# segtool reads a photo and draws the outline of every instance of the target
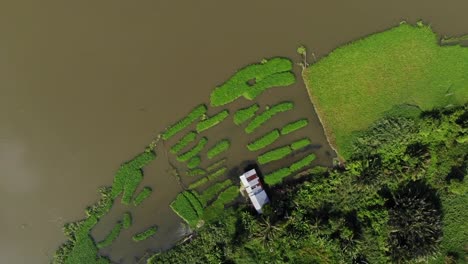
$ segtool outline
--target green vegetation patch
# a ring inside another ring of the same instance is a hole
[[[125,214],[124,212],[122,223],[123,224],[123,228],[128,229],[130,226],[131,228],[132,222],[132,216],[130,212],[126,212]]]
[[[257,157],[258,162],[262,165],[274,161],[281,159],[292,153],[292,150],[290,146],[284,146],[264,153]]]
[[[130,161],[127,162],[121,165],[114,178],[111,193],[113,200],[123,192],[122,203],[128,205],[131,201],[134,193],[143,178],[142,168],[150,162],[155,159],[156,155],[152,152],[143,152]]]
[[[313,103],[324,125],[327,136],[343,158],[349,158],[352,150],[352,144],[357,135],[357,131],[365,130],[372,123],[380,118],[394,106],[407,104],[417,106],[424,110],[430,110],[436,107],[441,107],[463,104],[468,101],[468,79],[465,75],[468,71],[468,48],[460,46],[439,46],[437,35],[427,26],[420,23],[416,26],[403,23],[398,26],[383,32],[374,34],[338,48],[318,62],[313,64],[304,71],[303,76]]]
[[[302,128],[308,125],[308,120],[306,119],[302,119],[290,123],[284,126],[281,130],[281,135],[286,135]]]
[[[134,205],[137,206],[139,205],[146,199],[150,196],[152,192],[152,188],[151,187],[145,186],[135,198],[133,201]]]
[[[307,146],[311,144],[311,143],[310,139],[306,138],[295,141],[291,145],[292,150],[298,150]]]
[[[187,175],[192,177],[204,175],[206,174],[206,171],[200,168],[195,168],[187,171]]]
[[[242,96],[243,96],[247,99],[252,100],[259,95],[265,90],[274,87],[292,85],[295,81],[294,74],[291,72],[292,68],[292,63],[289,59],[283,58],[272,58],[261,64],[253,64],[241,69],[233,75],[230,79],[220,86],[217,87],[211,94],[211,106],[219,106],[227,104]]]
[[[197,167],[201,163],[201,159],[199,155],[196,156],[192,158],[188,161],[187,166],[189,169],[193,169]]]
[[[179,121],[175,124],[166,129],[166,130],[162,135],[163,140],[167,140],[173,136],[187,127],[195,121],[200,118],[206,113],[207,109],[206,105],[202,104],[192,110],[186,117]]]
[[[220,141],[218,143],[210,149],[208,150],[207,155],[209,159],[211,159],[215,157],[228,150],[230,146],[230,144],[229,140],[225,139]]]
[[[240,194],[239,189],[237,186],[231,186],[219,194],[219,195],[215,201],[209,206],[205,209],[205,212],[204,219],[209,221],[212,220],[216,219],[218,216],[222,215],[224,208],[225,205],[235,200],[239,195]]]
[[[216,169],[222,165],[227,161],[227,158],[224,158],[208,166],[207,171],[210,172]]]
[[[196,127],[197,132],[200,133],[218,124],[228,117],[229,116],[229,112],[228,110],[224,110],[220,112],[211,117],[199,122]]]
[[[249,134],[253,132],[263,124],[277,114],[283,112],[290,110],[294,108],[294,104],[291,102],[281,102],[271,107],[255,117],[247,126],[244,131]]]
[[[118,237],[123,227],[123,223],[119,222],[115,224],[110,233],[105,237],[105,239],[97,243],[97,247],[100,249],[108,246],[112,244]]]
[[[211,181],[216,179],[224,175],[227,169],[226,167],[223,167],[219,169],[207,176],[208,180],[210,180]]]
[[[241,109],[235,112],[233,119],[235,124],[238,125],[240,125],[250,119],[255,116],[255,114],[258,110],[259,109],[259,105],[257,104],[252,104],[251,106]]]
[[[157,231],[157,226],[152,226],[154,227],[151,227],[142,232],[136,234],[131,238],[136,242],[137,242],[145,240],[149,238],[154,235]]]
[[[275,185],[281,183],[283,179],[284,178],[292,174],[292,171],[289,169],[291,168],[282,168],[266,175],[265,175],[264,179],[266,184],[267,183],[269,185]]]
[[[296,172],[310,165],[316,158],[317,157],[313,154],[309,154],[309,155],[298,161],[292,164],[289,168],[292,172]]]
[[[205,178],[202,178],[189,185],[188,188],[189,189],[191,190],[199,187],[205,184],[209,181],[207,177],[203,177]]]
[[[212,185],[202,192],[200,196],[200,200],[205,207],[207,205],[209,201],[213,200],[216,196],[218,194],[223,190],[227,188],[228,186],[232,185],[232,181],[228,179],[224,181],[213,185]]]
[[[194,141],[195,141],[197,134],[196,132],[192,131],[191,131],[188,133],[178,141],[175,145],[170,148],[170,152],[173,154],[177,154],[189,144]]]
[[[178,195],[174,201],[172,202],[170,206],[176,214],[177,214],[192,227],[196,227],[199,220],[202,215],[203,211],[201,203],[197,196],[193,193],[189,191],[184,191]]]
[[[280,133],[278,129],[274,129],[276,130],[271,131],[256,139],[252,142],[247,145],[247,148],[251,151],[255,151],[259,150],[268,146],[274,142],[280,137]]]
[[[197,155],[202,151],[206,144],[207,144],[208,140],[206,137],[204,137],[200,139],[196,146],[193,147],[193,148],[186,152],[182,154],[177,157],[177,160],[181,162],[185,162],[189,160]]]

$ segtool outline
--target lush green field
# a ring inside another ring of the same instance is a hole
[[[311,142],[308,138],[304,138],[296,141],[291,144],[291,149],[294,150],[298,150],[307,146],[311,144]]]
[[[200,165],[201,161],[201,159],[199,155],[196,156],[192,158],[188,161],[187,166],[189,169],[193,169]]]
[[[260,114],[255,117],[247,126],[244,131],[249,134],[253,132],[263,124],[277,114],[288,111],[294,108],[294,104],[291,102],[282,102],[272,106],[264,111]]]
[[[207,177],[203,177],[205,178],[202,178],[192,183],[188,186],[188,189],[192,190],[193,189],[197,188],[205,184],[209,181]]]
[[[196,127],[197,132],[200,133],[220,123],[229,116],[229,112],[228,110],[224,110],[218,113],[213,116],[199,122]]]
[[[218,216],[222,214],[225,205],[235,200],[239,195],[240,194],[238,186],[231,186],[219,194],[219,195],[213,203],[205,209],[205,213],[204,218],[205,219],[209,221],[210,220],[216,219]]]
[[[184,191],[177,196],[176,199],[172,202],[170,206],[176,214],[177,214],[193,228],[196,226],[203,214],[203,207],[197,195],[193,193],[188,191]]]
[[[194,109],[184,118],[179,121],[175,124],[167,128],[165,132],[161,135],[164,140],[167,140],[190,125],[191,124],[202,117],[206,112],[207,111],[207,107],[203,104],[198,106]]]
[[[185,162],[189,160],[197,155],[202,151],[206,144],[207,144],[208,140],[206,137],[204,137],[199,140],[199,141],[193,148],[182,154],[178,156],[177,155],[177,160],[181,162]]]
[[[132,222],[132,216],[130,212],[125,212],[123,216],[122,225],[123,223],[123,228],[128,229],[130,226],[131,228]]]
[[[123,223],[121,222],[117,222],[119,223],[116,223],[110,232],[105,238],[105,239],[97,243],[97,247],[100,249],[108,246],[112,244],[118,237],[123,227]]]
[[[253,117],[258,110],[259,109],[259,105],[255,103],[248,107],[241,109],[237,110],[234,115],[233,120],[236,125],[240,125]]]
[[[306,119],[302,119],[290,123],[284,126],[281,130],[281,135],[286,135],[302,128],[308,125],[308,120]]]
[[[295,81],[294,74],[291,72],[292,68],[292,63],[289,59],[283,58],[272,58],[260,64],[253,64],[245,67],[236,72],[230,79],[220,86],[216,87],[214,91],[211,94],[211,106],[219,106],[227,104],[242,96],[243,96],[247,99],[252,100],[259,95],[265,90],[274,87],[292,85]],[[248,81],[254,81],[251,83]]]
[[[262,165],[274,161],[281,159],[288,155],[292,153],[292,149],[288,146],[284,146],[269,151],[262,154],[257,157],[258,162]]]
[[[137,206],[139,205],[146,199],[150,196],[152,192],[152,188],[151,187],[145,186],[135,198],[133,201],[134,205]]]
[[[176,154],[186,147],[189,144],[194,141],[195,141],[197,134],[196,132],[192,131],[191,131],[188,133],[179,140],[175,145],[170,148],[170,152],[173,154]]]
[[[308,166],[315,160],[316,156],[313,154],[309,154],[309,155],[294,163],[289,167],[279,169],[264,176],[265,183],[269,185],[275,185],[281,183],[285,177],[287,177],[296,172]]]
[[[276,129],[263,135],[247,145],[247,148],[251,151],[256,151],[266,147],[273,143],[280,137],[280,133],[278,129]]]
[[[415,105],[424,110],[430,110],[435,107],[443,107],[453,104],[462,104],[468,101],[468,49],[460,46],[439,46],[437,36],[430,27],[420,24],[414,26],[404,23],[389,30],[369,36],[338,48],[327,56],[310,66],[302,73],[313,103],[324,125],[328,138],[344,159],[349,158],[353,141],[357,135],[356,132],[364,130],[373,122],[382,117],[393,108],[404,104]]]
[[[149,238],[154,235],[157,231],[157,227],[156,226],[152,226],[154,227],[151,227],[142,232],[136,234],[131,238],[136,242],[137,242],[145,240]]]
[[[204,175],[206,174],[206,171],[200,168],[195,168],[187,171],[187,175],[192,177]]]
[[[309,154],[309,155],[298,161],[292,164],[289,168],[292,172],[296,172],[310,165],[316,158],[317,157],[313,154]]]
[[[215,143],[217,144],[207,151],[207,156],[209,159],[213,159],[215,157],[228,150],[230,146],[230,141],[226,139],[225,139]]]
[[[212,185],[202,192],[200,196],[200,200],[204,206],[206,206],[210,200],[214,199],[216,195],[220,193],[221,191],[225,189],[229,186],[232,185],[232,181],[228,179],[224,181],[213,185]]]

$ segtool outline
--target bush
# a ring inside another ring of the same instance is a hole
[[[170,206],[174,212],[178,215],[192,227],[196,227],[197,224],[199,220],[199,216],[197,212],[191,202],[183,192],[179,194],[176,198],[171,204]]]
[[[265,183],[266,183],[269,185],[275,185],[282,182],[283,178],[287,177],[287,176],[291,175],[292,171],[291,172],[290,168],[282,168],[280,169],[275,171],[271,173],[264,176]]]
[[[207,177],[209,181],[214,180],[219,177],[224,175],[227,169],[226,167],[223,167],[219,169],[208,176]]]
[[[199,187],[203,185],[208,182],[208,178],[207,177],[203,177],[205,178],[202,178],[189,185],[188,188],[189,189],[191,190]]]
[[[291,146],[292,150],[298,150],[307,146],[310,145],[311,141],[307,138],[303,138],[305,139],[301,139],[292,143]]]
[[[311,154],[292,164],[289,168],[292,171],[290,172],[295,172],[300,170],[308,166],[314,161],[316,157],[314,154]]]
[[[105,237],[105,239],[97,243],[97,247],[100,249],[101,249],[110,245],[118,238],[123,227],[123,224],[120,222],[118,222],[113,228],[109,234]]]
[[[208,166],[208,168],[206,169],[209,173],[210,172],[217,168],[226,162],[227,159],[225,158],[222,159]]]
[[[223,214],[224,208],[225,205],[235,200],[239,195],[240,194],[238,186],[232,186],[220,193],[220,194],[214,202],[209,206],[205,209],[205,214],[204,219],[208,221],[216,219],[218,217]]]
[[[200,168],[195,168],[187,171],[187,175],[192,177],[204,175],[206,174],[206,171]]]
[[[150,196],[152,192],[152,188],[147,186],[143,188],[141,192],[137,195],[133,201],[134,205],[137,206],[141,204],[144,200]]]
[[[200,200],[204,206],[206,206],[210,200],[214,199],[217,194],[229,186],[232,185],[232,181],[228,179],[222,182],[218,183],[217,183],[211,186],[201,193],[200,198]]]
[[[176,154],[179,152],[189,144],[194,141],[195,141],[197,134],[196,132],[192,131],[191,131],[188,133],[177,142],[174,146],[171,147],[170,151],[172,154]]]
[[[252,142],[247,145],[247,148],[251,151],[255,151],[259,150],[268,146],[274,142],[280,137],[280,133],[278,129],[276,129],[256,139]]]
[[[196,127],[197,132],[200,133],[218,124],[228,117],[229,115],[229,111],[227,110],[223,110],[215,115],[204,120],[199,122]]]
[[[163,140],[167,140],[176,134],[184,129],[192,123],[203,116],[206,112],[207,111],[207,107],[203,104],[201,104],[191,111],[186,117],[179,121],[175,124],[166,129],[166,130],[162,135]]]
[[[215,145],[215,146],[208,150],[207,155],[209,159],[211,159],[215,157],[229,149],[230,145],[230,144],[229,140],[225,139],[220,141]]]
[[[196,146],[195,146],[190,150],[182,154],[177,157],[177,160],[181,162],[185,162],[199,154],[203,149],[207,143],[208,141],[209,140],[205,137],[204,137],[200,139]]]
[[[196,156],[190,159],[187,165],[189,169],[193,169],[195,168],[201,163],[201,159],[199,155]]]
[[[123,226],[123,228],[128,229],[132,224],[132,217],[130,212],[126,212],[125,214],[124,212],[123,218],[123,222],[122,220]]]
[[[233,119],[235,124],[238,125],[240,125],[246,121],[252,118],[258,110],[259,109],[259,105],[257,104],[252,104],[252,105],[246,108],[241,109],[235,112]]]
[[[259,163],[259,164],[263,165],[264,164],[281,159],[288,155],[292,152],[291,148],[289,146],[285,146],[267,152],[260,155],[257,159]]]
[[[308,120],[306,119],[301,119],[288,124],[281,129],[281,135],[286,135],[302,128],[308,125]]]
[[[253,132],[263,124],[277,114],[283,112],[293,109],[294,105],[292,102],[281,102],[271,107],[255,117],[247,126],[244,131],[249,134]]]
[[[292,62],[285,58],[273,58],[262,64],[253,64],[241,69],[222,85],[217,87],[211,94],[210,98],[212,106],[220,106],[231,102],[242,96],[251,100],[268,88],[279,86],[284,86],[292,84],[295,81],[294,76],[290,71],[292,70]],[[250,80],[255,80],[255,84],[248,84]]]
[[[140,233],[135,234],[132,238],[135,242],[137,242],[145,240],[154,235],[157,231],[157,227],[155,226],[153,226],[144,231]]]

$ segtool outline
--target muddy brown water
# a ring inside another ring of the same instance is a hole
[[[430,22],[435,31],[442,35],[458,35],[466,33],[468,1],[393,1],[384,3],[380,1],[294,1],[238,1],[221,3],[213,0],[200,2],[186,1],[142,1],[137,3],[126,1],[31,1],[1,1],[0,6],[0,161],[0,263],[48,263],[57,247],[66,240],[61,230],[62,224],[84,218],[84,208],[98,199],[97,187],[112,184],[113,175],[119,164],[143,150],[157,132],[182,117],[196,105],[202,102],[208,103],[209,94],[214,87],[229,78],[236,69],[265,57],[284,56],[298,60],[294,50],[299,43],[306,44],[319,58],[341,44],[398,24],[403,19],[414,22],[420,19]],[[126,210],[132,211],[136,223],[131,229],[125,230],[112,246],[101,251],[117,262],[133,263],[148,250],[166,249],[184,233],[180,220],[167,206],[181,189],[171,173],[161,150],[158,158],[145,169],[144,185],[153,186],[154,194],[138,208],[125,208],[118,203],[93,231],[95,237],[102,238]],[[308,117],[312,124],[307,129],[280,140],[275,145],[280,146],[303,136],[311,137],[320,164],[329,164],[331,155],[302,83],[291,87],[274,89],[258,98],[261,106],[291,99],[297,104],[295,110],[273,119],[261,131],[265,132],[297,118]],[[242,161],[253,159],[256,155],[245,150],[245,144],[262,132],[239,138],[240,129],[229,118],[224,124],[205,133],[211,144],[222,138],[232,138],[234,146],[229,152],[227,164],[234,174]],[[133,243],[130,235],[156,223],[160,228],[155,237],[140,243]],[[262,167],[266,173],[287,164],[290,159]],[[242,99],[228,106],[230,111],[249,104]],[[191,179],[183,177],[184,182],[189,183]],[[215,107],[210,113],[223,109]]]

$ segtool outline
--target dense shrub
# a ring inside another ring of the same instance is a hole
[[[207,143],[208,141],[209,140],[205,137],[204,137],[199,140],[199,142],[193,148],[186,152],[182,154],[177,157],[177,160],[181,162],[185,162],[199,154],[203,149]]]
[[[240,125],[253,117],[258,110],[259,109],[259,105],[257,104],[252,104],[251,106],[241,109],[235,112],[233,119],[235,124],[238,125]]]
[[[97,247],[100,249],[108,246],[112,244],[118,237],[123,227],[123,223],[119,222],[115,224],[110,233],[105,237],[105,239],[97,243]]]
[[[197,134],[196,132],[192,131],[191,131],[188,133],[178,141],[175,145],[170,148],[170,152],[173,154],[176,154],[186,147],[189,144],[194,141],[195,141]]]
[[[152,188],[147,186],[143,188],[141,192],[137,195],[133,201],[134,205],[137,206],[141,204],[144,200],[150,196],[152,192]]]
[[[188,161],[187,166],[189,169],[193,169],[197,167],[201,163],[201,159],[199,155],[196,156],[192,158]]]
[[[257,157],[258,162],[262,165],[274,161],[281,159],[290,154],[291,154],[292,150],[291,150],[290,146],[285,146],[267,152],[262,154]]]
[[[302,128],[308,125],[308,120],[306,119],[302,119],[290,123],[284,126],[281,130],[281,135],[286,135]]]
[[[200,118],[206,113],[207,109],[207,107],[203,104],[198,106],[189,113],[186,117],[179,121],[175,124],[167,128],[165,132],[161,135],[164,140],[167,140],[176,134],[184,129],[195,121]]]
[[[149,238],[154,235],[157,231],[157,227],[155,226],[153,226],[142,232],[136,234],[131,238],[136,242],[137,242],[145,240]]]
[[[230,146],[230,144],[229,140],[225,139],[215,143],[217,144],[210,149],[209,149],[207,153],[208,158],[211,159],[228,150]]]
[[[196,127],[197,132],[200,133],[218,124],[228,117],[229,116],[229,112],[228,110],[224,110],[220,112],[211,117],[199,122]]]
[[[255,117],[247,126],[244,131],[249,134],[253,132],[263,124],[277,114],[283,112],[293,109],[294,105],[292,102],[281,102],[271,107]]]
[[[280,133],[278,129],[276,129],[263,135],[247,145],[247,148],[251,151],[255,151],[259,150],[268,146],[274,142],[280,137]]]

